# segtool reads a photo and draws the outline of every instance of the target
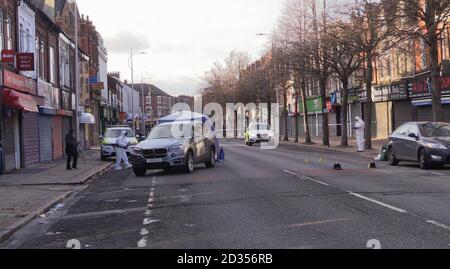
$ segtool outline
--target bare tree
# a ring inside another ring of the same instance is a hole
[[[429,57],[428,68],[431,74],[432,94],[433,117],[435,121],[443,121],[443,114],[441,92],[442,92],[441,83],[441,63],[439,57],[439,42],[445,29],[450,25],[450,2],[447,0],[426,0],[422,1],[416,0],[402,0],[398,2],[399,12],[399,17],[402,18],[401,23],[397,24],[399,32],[403,35],[414,39],[423,41],[427,45]]]
[[[356,3],[349,7],[350,12],[346,13],[351,23],[360,27],[352,27],[348,28],[344,25],[341,26],[341,29],[346,32],[355,52],[361,54],[364,58],[365,82],[365,88],[367,96],[367,101],[364,112],[364,119],[366,123],[365,131],[366,149],[372,149],[372,114],[373,104],[372,95],[373,75],[374,71],[373,64],[377,57],[381,55],[390,49],[395,45],[395,39],[399,37],[394,34],[393,27],[396,18],[392,11],[396,10],[397,1],[389,0],[383,0],[379,1],[373,0],[357,0]]]
[[[329,35],[332,43],[333,43],[331,53],[328,54],[330,63],[335,76],[342,82],[342,90],[341,94],[342,98],[342,122],[343,124],[341,142],[341,146],[346,147],[348,146],[348,132],[347,130],[348,114],[349,84],[350,79],[358,69],[360,69],[364,59],[355,48],[354,40],[348,35],[348,31],[344,30],[345,29],[361,27],[353,22],[345,22],[340,20],[335,22],[333,26],[330,27]]]

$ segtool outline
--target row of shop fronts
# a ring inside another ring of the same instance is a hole
[[[74,121],[74,110],[71,104],[74,97],[70,91],[53,87],[53,85],[40,80],[37,81],[10,71],[5,70],[1,70],[1,86],[0,90],[1,110],[0,122],[2,126],[0,136],[2,151],[2,155],[0,161],[0,173],[27,167],[40,163],[45,163],[62,158],[64,155],[64,137],[73,125]]]
[[[432,87],[429,74],[423,74],[423,75],[391,83],[387,85],[377,85],[373,87],[372,92],[373,109],[371,122],[372,126],[372,136],[376,139],[385,139],[400,126],[406,122],[415,121],[433,121],[431,98]],[[352,126],[356,116],[363,117],[365,109],[367,109],[367,92],[360,88],[354,88],[349,91],[348,110],[348,122],[343,124],[342,121],[342,95],[340,91],[333,92],[327,100],[327,110],[322,112],[322,101],[321,97],[312,97],[307,100],[307,108],[311,135],[318,137],[322,136],[322,116],[328,116],[330,129],[330,136],[341,136],[342,132],[342,128],[347,128],[350,138],[355,136]],[[450,122],[450,73],[442,76],[441,80],[442,92],[442,101],[444,113],[444,122]],[[300,102],[299,106],[301,114],[299,131],[300,135],[304,135],[303,114],[302,104]],[[295,120],[292,116],[289,122],[288,131],[291,136],[295,133]],[[364,119],[367,125],[370,120]],[[284,130],[283,125],[281,129]]]

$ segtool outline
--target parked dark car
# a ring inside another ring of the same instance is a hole
[[[204,124],[200,121],[188,121],[184,122],[177,122],[165,123],[155,126],[147,139],[143,141],[133,148],[131,156],[131,160],[134,172],[136,176],[144,176],[148,170],[180,168],[187,173],[192,173],[196,164],[205,163],[208,168],[213,168],[216,164],[216,151],[214,139],[214,132],[207,128],[203,128]]]
[[[412,123],[407,123],[398,128],[389,138],[388,155],[388,160],[390,165],[394,166],[398,165],[400,161],[408,161],[419,162],[421,169],[428,169],[434,166],[442,166],[446,164],[450,164],[450,124],[446,123],[430,122],[410,122]]]

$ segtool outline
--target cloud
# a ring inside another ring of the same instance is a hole
[[[169,94],[175,96],[184,95],[195,96],[200,94],[199,88],[200,84],[199,80],[193,77],[183,76],[176,77],[171,77],[167,79],[156,80],[153,84],[165,91]]]
[[[106,46],[109,52],[118,54],[122,54],[129,53],[132,45],[134,51],[140,51],[148,49],[150,47],[150,43],[141,35],[136,33],[130,32],[120,32],[115,35],[107,37],[105,38]]]

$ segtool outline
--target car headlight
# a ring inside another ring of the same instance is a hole
[[[442,144],[438,143],[426,143],[426,145],[425,143],[426,147],[433,149],[442,149],[446,150],[448,148]]]
[[[129,143],[132,145],[137,145],[140,143],[136,140],[137,139],[133,140]]]
[[[143,149],[137,148],[136,147],[132,147],[132,151],[134,154],[141,155],[143,154]]]
[[[168,150],[168,152],[177,152],[184,151],[184,146],[173,146],[175,147],[170,147]]]

